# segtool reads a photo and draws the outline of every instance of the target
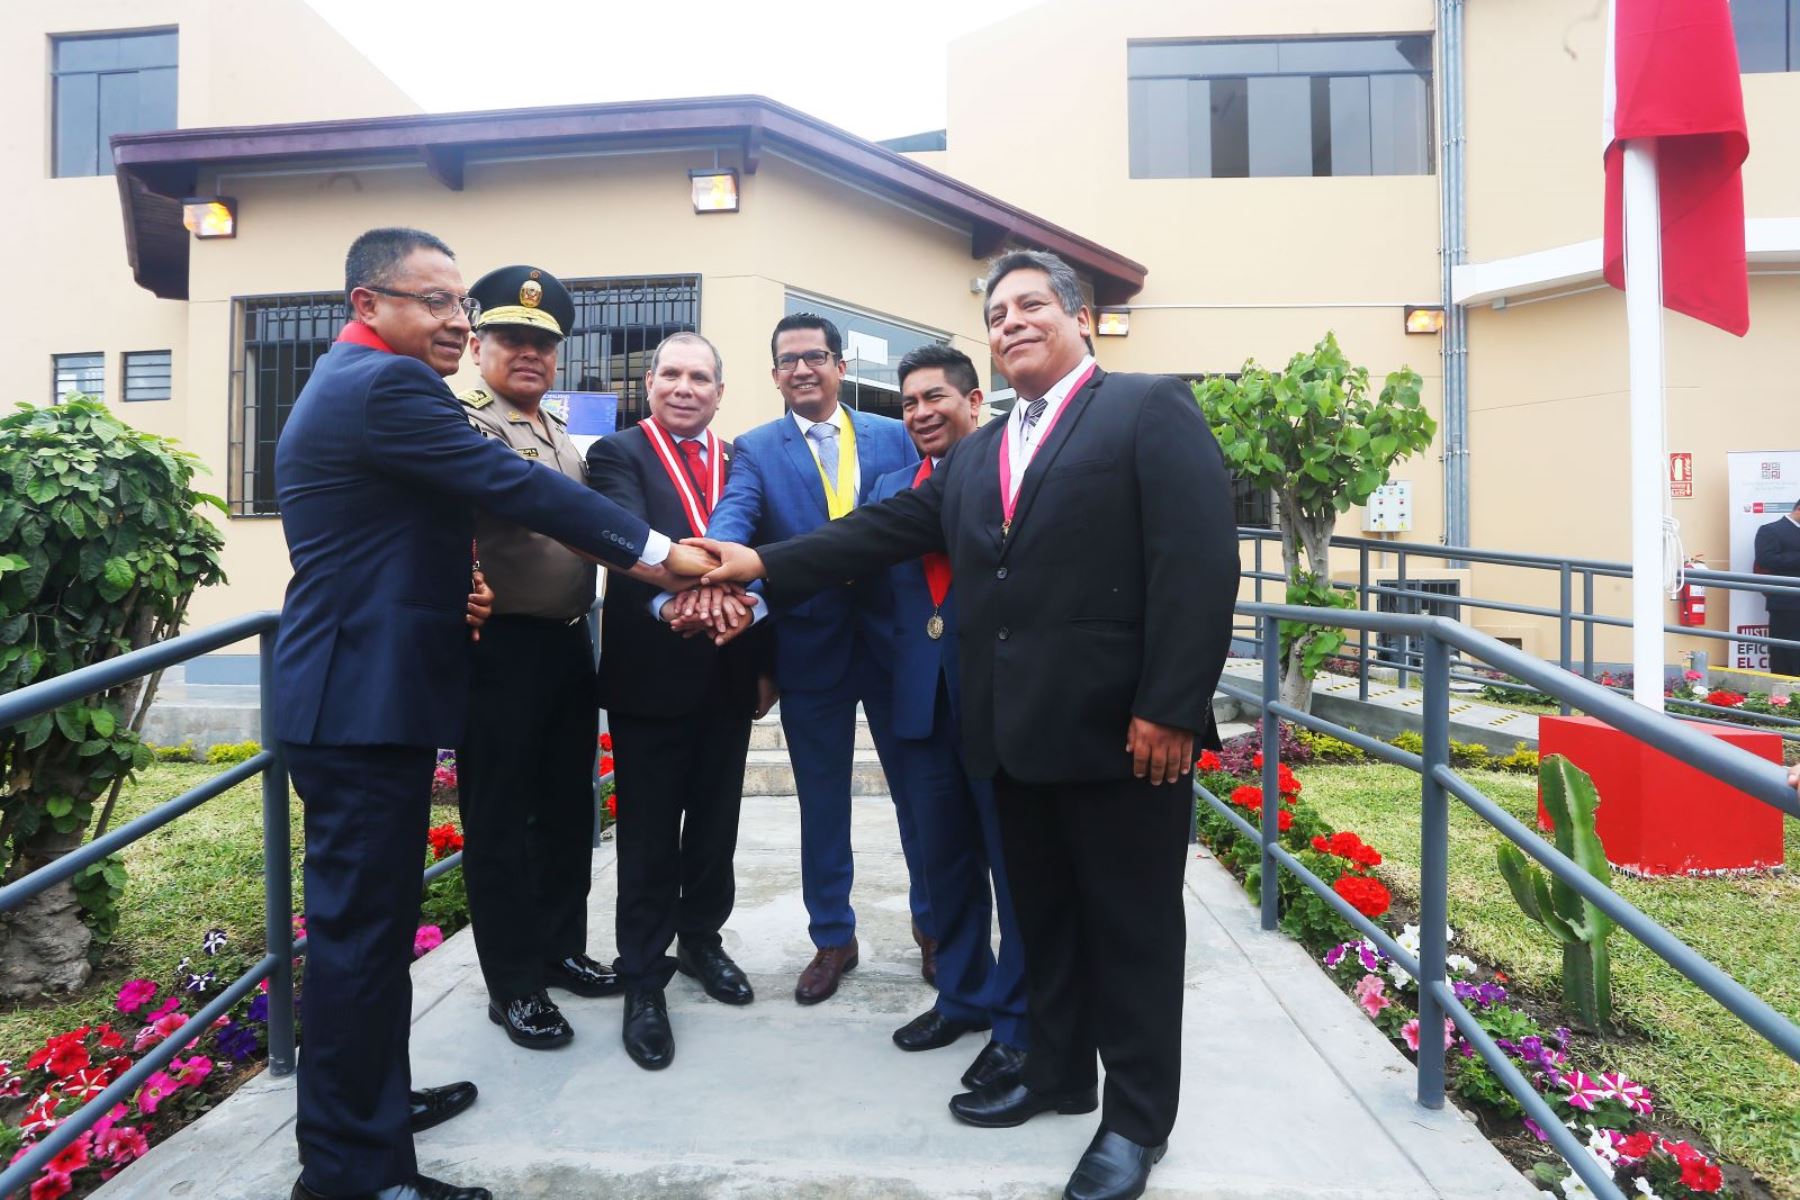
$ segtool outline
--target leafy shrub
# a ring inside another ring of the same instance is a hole
[[[187,763],[199,761],[198,753],[192,739],[187,739],[176,746],[162,746],[145,743],[155,761],[161,763]]]
[[[240,743],[222,743],[215,745],[207,751],[206,762],[213,765],[235,765],[246,761],[260,753],[262,748],[258,742],[253,740]]]

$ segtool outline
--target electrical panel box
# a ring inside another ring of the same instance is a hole
[[[1364,506],[1362,527],[1365,532],[1396,533],[1411,532],[1413,525],[1412,486],[1410,481],[1393,481],[1376,488]]]

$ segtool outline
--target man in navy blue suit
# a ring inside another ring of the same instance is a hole
[[[992,780],[971,778],[963,763],[956,602],[948,557],[934,553],[889,568],[894,600],[890,635],[894,685],[892,715],[897,771],[914,818],[920,861],[937,939],[937,999],[934,1006],[892,1034],[901,1050],[922,1051],[948,1046],[969,1031],[992,1029],[991,1038],[961,1080],[971,1090],[1018,1078],[1028,1044],[1023,956],[1004,867]],[[883,476],[870,492],[871,504],[924,484],[949,451],[979,426],[983,394],[969,356],[947,345],[932,343],[909,352],[898,365],[903,421],[923,460]],[[997,960],[990,941],[996,909],[1001,930],[1001,947]]]
[[[796,777],[802,828],[802,889],[816,954],[799,978],[794,996],[801,1005],[822,1002],[835,992],[842,974],[858,965],[855,915],[849,900],[853,874],[850,797],[856,705],[863,703],[894,798],[913,886],[911,900],[915,923],[924,935],[932,933],[917,870],[911,817],[894,778],[889,711],[892,684],[883,635],[892,601],[885,578],[831,586],[774,615],[775,682],[781,695],[780,715]],[[755,546],[790,538],[850,513],[864,501],[877,478],[918,459],[900,421],[843,409],[837,399],[845,370],[841,334],[831,320],[799,312],[781,319],[772,335],[773,378],[789,409],[782,417],[739,436],[731,475],[708,525],[708,537]]]
[[[280,435],[276,460],[278,497],[293,570],[274,652],[275,729],[305,812],[306,1028],[299,1075],[297,1133],[305,1164],[293,1197],[378,1197],[382,1200],[489,1200],[487,1189],[456,1187],[418,1174],[411,1135],[464,1109],[475,1097],[473,1084],[409,1093],[410,957],[421,895],[420,876],[435,750],[459,743],[468,709],[470,662],[464,610],[477,508],[557,538],[578,552],[670,589],[706,564],[603,497],[555,472],[545,471],[473,430],[448,385],[470,336],[470,302],[449,247],[427,232],[380,228],[359,236],[346,257],[346,292],[353,319],[314,369]]]

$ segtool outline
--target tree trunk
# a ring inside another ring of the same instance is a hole
[[[86,983],[93,972],[88,957],[93,935],[83,920],[71,881],[64,881],[43,891],[0,917],[0,999],[16,1001],[75,991]],[[47,823],[19,848],[5,881],[20,878],[70,852],[80,844],[83,832],[57,833]]]
[[[1284,572],[1290,583],[1300,583],[1307,575],[1329,579],[1329,544],[1334,513],[1322,519],[1303,514],[1292,492],[1278,490],[1276,496],[1277,521],[1282,533]],[[1282,665],[1280,698],[1286,705],[1310,712],[1313,681],[1304,674],[1304,653],[1313,636],[1309,633],[1291,641]]]

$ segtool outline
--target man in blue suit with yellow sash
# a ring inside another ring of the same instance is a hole
[[[452,254],[441,240],[419,230],[392,228],[362,234],[346,256],[346,293],[353,318],[314,368],[281,432],[276,455],[277,492],[293,570],[273,654],[274,726],[304,810],[307,947],[297,1129],[304,1165],[292,1197],[369,1197],[385,1200],[490,1200],[487,1189],[455,1186],[418,1174],[411,1134],[468,1107],[474,1085],[411,1093],[408,1058],[411,950],[418,917],[431,776],[437,747],[457,746],[467,717],[471,662],[464,613],[477,508],[553,537],[582,554],[665,588],[680,587],[708,561],[582,485],[543,469],[473,430],[443,378],[456,372],[470,335],[470,301]]]
[[[885,634],[891,600],[885,578],[833,586],[773,615],[776,684],[781,694],[780,716],[796,778],[801,817],[802,888],[816,955],[799,976],[794,998],[801,1004],[815,1004],[833,995],[842,976],[858,963],[855,916],[849,900],[853,874],[850,801],[856,705],[863,704],[894,798],[910,874],[914,922],[928,935],[931,931],[918,874],[911,817],[895,779],[889,717],[891,682]],[[842,408],[837,396],[845,371],[840,330],[824,316],[798,312],[780,320],[772,337],[773,378],[789,409],[782,417],[738,436],[732,474],[708,525],[708,537],[756,546],[790,538],[848,514],[864,501],[877,478],[919,460],[899,421]]]
[[[970,1090],[1017,1079],[1028,1045],[1023,957],[1002,856],[992,780],[970,778],[963,761],[956,600],[948,557],[935,553],[888,568],[894,597],[890,635],[894,686],[892,712],[898,790],[906,794],[918,841],[918,857],[937,941],[936,1004],[892,1035],[900,1049],[915,1052],[947,1047],[967,1032],[992,1029],[991,1039],[961,1078]],[[979,426],[982,400],[977,373],[967,354],[935,342],[912,350],[898,365],[904,423],[923,461],[881,477],[870,493],[871,504],[924,484],[950,450]],[[997,958],[991,941],[995,913],[1002,932]]]

